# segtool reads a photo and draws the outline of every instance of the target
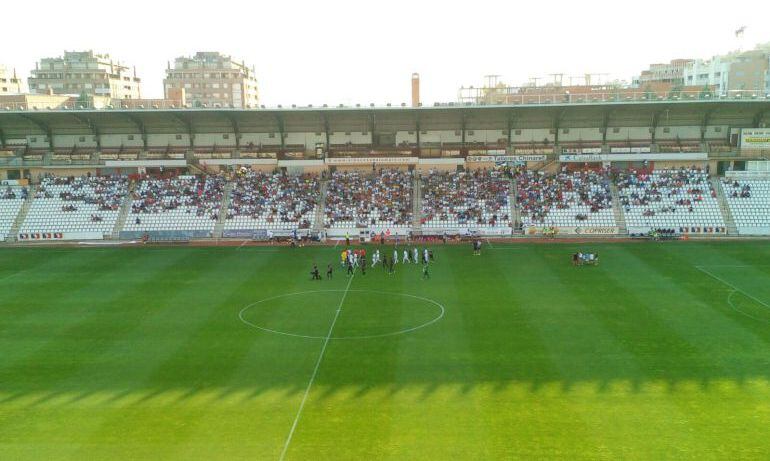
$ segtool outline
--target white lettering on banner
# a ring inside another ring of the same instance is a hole
[[[547,160],[545,155],[506,155],[504,156],[470,156],[466,158],[466,161],[470,163],[477,162],[540,162]]]
[[[621,233],[619,229],[620,228],[611,226],[605,227],[537,227],[533,226],[526,229],[526,233],[529,235],[538,235],[547,233],[554,234],[581,235],[613,235]]]
[[[651,147],[611,147],[609,151],[613,154],[618,154],[639,153],[651,153]]]
[[[591,235],[611,235],[619,233],[619,227],[574,227],[574,234]]]
[[[560,155],[560,162],[599,162],[603,161],[602,155],[582,154],[570,154],[566,155]]]
[[[741,148],[746,149],[770,149],[770,128],[756,128],[752,129],[741,129]]]
[[[601,155],[585,154],[560,155],[559,161],[568,163],[583,162],[601,162],[624,161],[642,161],[646,160],[651,161],[704,161],[708,159],[708,154],[704,153],[641,153],[637,154],[633,153],[631,154],[599,154]]]
[[[586,154],[601,154],[602,150],[602,148],[583,148],[582,150],[581,148],[581,153]]]
[[[418,162],[418,157],[334,157],[332,158],[326,158],[325,163],[329,165],[352,165],[369,164],[367,165],[376,164],[414,164]]]
[[[484,155],[493,156],[502,156],[507,154],[506,149],[471,149],[467,152],[469,156],[486,156]]]

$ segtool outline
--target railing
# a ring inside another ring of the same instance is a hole
[[[479,88],[460,96],[460,105],[528,105],[573,104],[617,103],[638,102],[655,102],[662,101],[673,102],[706,101],[717,100],[721,101],[770,100],[770,93],[744,90],[733,90],[721,93],[703,90],[699,91],[680,91],[674,90],[668,92],[620,89],[612,91],[578,93],[562,92],[548,92],[538,93],[531,89],[519,88]]]
[[[770,94],[755,91],[737,90],[720,93],[705,91],[680,91],[664,92],[616,90],[597,93],[536,93],[527,91],[523,92],[518,88],[488,89],[478,88],[478,94],[469,96],[460,96],[459,102],[434,103],[432,107],[502,105],[545,105],[572,104],[670,102],[717,101],[770,101]],[[12,102],[0,103],[0,111],[56,111],[79,110],[120,111],[129,110],[133,111],[172,110],[208,111],[217,110],[280,110],[290,108],[279,105],[274,107],[250,106],[239,108],[223,105],[201,105],[181,104],[166,100],[120,100],[111,105],[95,104],[89,101],[69,102],[63,105],[54,106],[27,102]],[[326,110],[365,107],[360,105],[314,106],[290,106],[294,110]],[[398,109],[405,106],[393,105],[373,106],[378,109]],[[366,110],[371,110],[372,106],[366,106]]]

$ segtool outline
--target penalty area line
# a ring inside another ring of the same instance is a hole
[[[770,309],[770,305],[741,289],[737,287],[731,283],[714,274],[700,266],[695,266],[695,268],[736,291],[741,293],[751,299],[763,306]]]
[[[342,297],[339,303],[327,334],[324,339],[323,345],[315,365],[313,372],[306,388],[298,410],[285,443],[279,459],[280,461],[284,460],[296,429],[311,389],[318,372],[326,350],[332,336],[334,328],[339,317],[343,304],[349,291],[350,286],[355,275],[350,277]]]

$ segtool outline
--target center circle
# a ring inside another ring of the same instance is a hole
[[[331,289],[304,291],[277,295],[254,302],[242,308],[237,316],[246,325],[266,332],[287,336],[312,339],[326,339],[329,332],[331,318],[336,315],[336,310],[341,307],[341,314],[337,319],[330,340],[370,339],[400,335],[427,327],[441,320],[446,312],[443,305],[429,298],[403,293],[356,289]]]

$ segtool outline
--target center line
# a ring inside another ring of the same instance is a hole
[[[299,408],[287,438],[281,454],[279,460],[283,461],[285,457],[303,410],[310,391],[315,379],[329,342],[332,336],[334,327],[339,316],[350,286],[355,275],[351,276],[341,299],[330,327],[328,333],[324,339],[324,342],[311,377],[305,391]]]

